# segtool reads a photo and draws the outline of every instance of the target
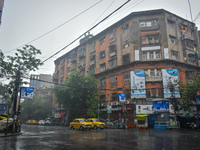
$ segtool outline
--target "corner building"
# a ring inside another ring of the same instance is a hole
[[[148,11],[134,12],[114,24],[95,36],[89,34],[80,40],[80,45],[70,51],[56,60],[55,61],[54,83],[61,83],[69,76],[72,71],[79,71],[85,74],[93,72],[100,81],[99,88],[102,89],[110,89],[108,90],[100,90],[100,102],[99,107],[101,112],[99,117],[105,119],[118,120],[124,118],[124,114],[123,109],[127,110],[127,116],[128,120],[127,125],[130,127],[134,126],[133,122],[135,117],[136,104],[147,105],[152,104],[152,100],[156,98],[164,98],[163,88],[164,89],[161,69],[178,69],[179,78],[184,84],[191,79],[194,72],[197,73],[199,68],[199,41],[198,30],[195,24],[163,9],[158,10],[152,10]],[[131,92],[130,71],[134,71],[137,70],[145,70],[145,82],[146,98],[131,98]],[[124,104],[118,102],[118,93],[125,93],[126,97],[126,103]],[[107,105],[111,106],[112,113],[108,115],[107,112]]]

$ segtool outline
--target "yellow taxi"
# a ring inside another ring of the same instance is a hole
[[[87,129],[91,129],[92,127],[90,122],[87,122],[85,118],[77,118],[73,120],[74,121],[70,123],[70,128],[73,129],[81,129],[79,130]]]
[[[89,123],[91,123],[93,129],[96,130],[99,128],[104,129],[105,127],[105,123],[101,122],[96,118],[88,118],[87,121]]]
[[[25,122],[27,123],[25,124],[36,125],[39,123],[35,120],[29,120]]]
[[[0,120],[8,119],[7,118],[7,116],[9,115],[5,114],[0,114]]]

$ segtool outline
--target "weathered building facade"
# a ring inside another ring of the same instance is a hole
[[[86,74],[93,72],[100,81],[99,88],[104,90],[100,90],[100,103],[101,117],[106,119],[107,115],[106,109],[107,105],[111,105],[112,109],[111,118],[123,118],[124,114],[122,109],[123,105],[118,102],[118,93],[124,92],[126,96],[126,107],[128,114],[129,122],[132,122],[135,114],[135,104],[147,104],[152,102],[152,98],[164,98],[162,73],[161,69],[178,69],[179,78],[184,84],[192,77],[192,73],[198,71],[199,67],[199,39],[197,27],[193,23],[165,10],[162,9],[156,10],[137,12],[132,13],[106,29],[97,35],[93,36],[89,34],[85,38],[80,41],[80,45],[70,51],[64,55],[55,60],[55,72],[53,76],[54,83],[61,83],[69,76],[71,71],[79,71]],[[146,98],[131,98],[131,87],[130,72],[136,70],[145,70],[145,82]]]

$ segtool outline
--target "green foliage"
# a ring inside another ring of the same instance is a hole
[[[51,109],[52,103],[50,98],[46,98],[34,97],[33,100],[27,100],[27,99],[25,100],[21,103],[22,107],[22,114],[21,114],[23,121],[26,121],[31,119],[36,120],[43,120],[47,118],[51,115]]]
[[[86,76],[82,74],[79,72],[72,72],[70,76],[64,83],[63,85],[56,85],[54,89],[56,97],[58,103],[63,105],[69,110],[71,118],[82,117],[87,110],[87,115],[90,117],[96,117],[97,115],[98,102],[99,98],[99,94],[97,91],[97,81],[93,75],[90,75]]]
[[[181,82],[179,83],[181,96],[183,99],[183,101],[181,105],[181,108],[185,110],[186,111],[190,112],[191,110],[190,111],[190,107],[192,103],[192,102],[196,102],[196,97],[198,93],[199,91],[200,93],[200,75],[195,75],[193,79],[193,80],[190,81],[186,84],[181,83]]]

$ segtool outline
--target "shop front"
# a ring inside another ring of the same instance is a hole
[[[138,128],[140,128],[144,129],[148,128],[152,128],[152,124],[154,124],[154,113],[152,109],[152,106],[154,105],[136,105],[136,119],[137,117],[136,124]]]

